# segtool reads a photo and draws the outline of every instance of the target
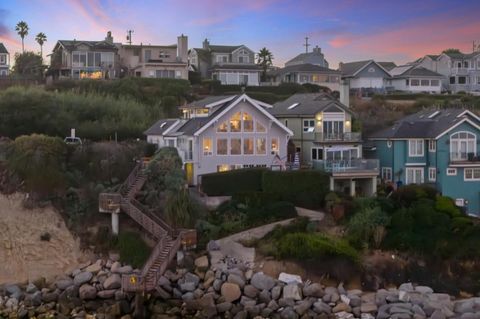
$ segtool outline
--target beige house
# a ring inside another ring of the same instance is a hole
[[[177,44],[169,45],[121,45],[119,48],[120,63],[127,75],[136,77],[165,78],[188,79],[188,37],[183,34],[177,38]]]
[[[75,40],[58,40],[51,55],[51,67],[55,77],[79,79],[90,78],[96,79],[115,78],[120,77],[120,69],[118,61],[118,50],[117,45],[113,41],[113,37],[109,31],[105,40],[97,41]]]

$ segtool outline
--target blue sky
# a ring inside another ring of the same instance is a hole
[[[133,43],[174,44],[177,36],[183,33],[189,37],[189,47],[200,47],[203,39],[208,38],[212,44],[244,44],[256,51],[266,46],[274,55],[274,64],[282,66],[285,61],[304,51],[304,37],[309,36],[311,45],[319,45],[333,68],[337,67],[338,63],[372,58],[381,61],[407,62],[426,54],[436,54],[447,48],[454,47],[466,52],[472,51],[472,40],[480,41],[480,0],[445,1],[441,0],[404,1],[344,0],[333,1],[309,0],[246,0],[242,1],[224,0],[149,0],[141,1],[108,0],[1,0],[0,5],[0,39],[12,53],[21,51],[20,39],[14,30],[16,23],[22,19],[30,25],[30,33],[26,39],[26,49],[40,51],[34,40],[35,34],[42,32],[46,33],[48,40],[44,48],[44,53],[49,53],[58,39],[102,40],[110,29],[116,42],[125,42],[126,30],[134,30]]]

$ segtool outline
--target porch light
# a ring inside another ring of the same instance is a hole
[[[348,127],[350,127],[351,123],[350,119],[349,121],[348,119],[346,122],[345,120],[345,125]]]

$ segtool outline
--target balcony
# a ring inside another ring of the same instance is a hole
[[[333,133],[315,132],[315,142],[360,142],[361,140],[361,133],[359,132],[353,132],[337,133]]]
[[[466,153],[468,152],[451,152],[450,155],[450,164],[453,165],[475,164],[479,164],[480,162],[480,154],[476,154],[472,152]]]
[[[369,176],[374,175],[378,175],[379,171],[379,160],[375,159],[369,159],[355,158],[357,159],[343,160],[313,160],[313,168],[323,170],[331,173],[335,176],[349,176],[353,175],[358,176],[366,175]]]

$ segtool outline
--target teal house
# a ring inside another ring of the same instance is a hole
[[[373,144],[372,155],[380,160],[380,176],[383,182],[392,184],[396,187],[408,184],[432,184],[442,195],[450,197],[455,201],[456,205],[463,208],[466,213],[480,216],[480,118],[470,110],[460,109],[427,109],[406,117],[397,122],[393,126],[373,134],[369,138]]]

